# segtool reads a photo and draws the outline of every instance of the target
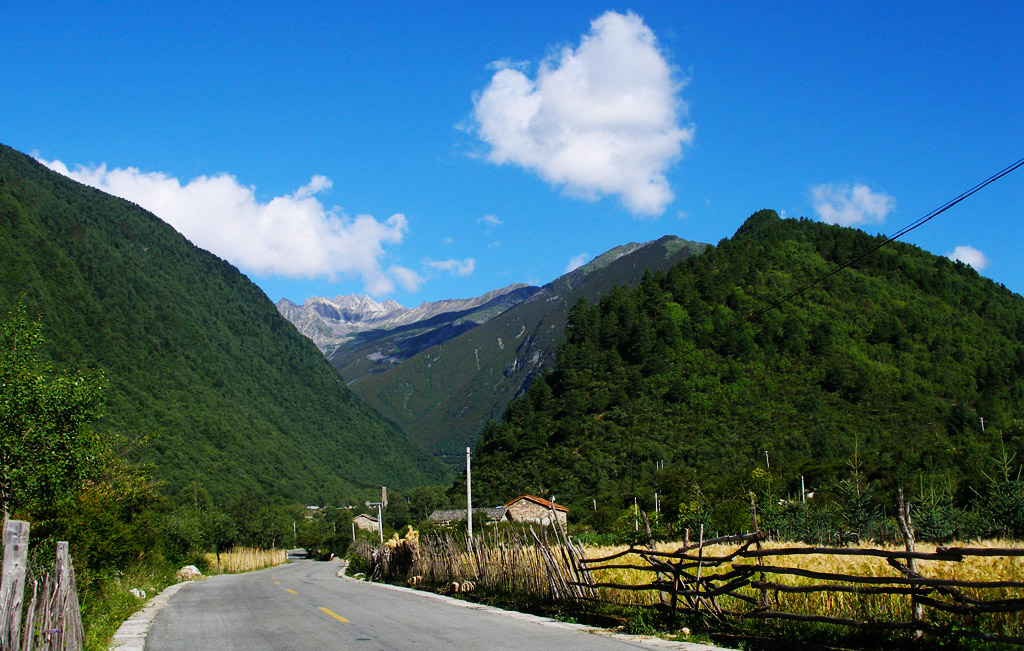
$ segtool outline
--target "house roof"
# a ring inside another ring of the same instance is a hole
[[[377,518],[364,513],[361,513],[353,518],[353,520],[360,518],[363,518],[369,520],[373,522],[377,522]]]
[[[535,503],[545,508],[558,510],[559,511],[567,512],[568,508],[536,496],[524,494],[508,502],[504,505],[506,509],[517,502],[525,500]]]
[[[466,519],[466,509],[444,509],[434,511],[428,516],[428,520],[434,522],[445,522]],[[495,508],[473,508],[473,514],[482,514],[487,518],[494,521],[501,520],[505,514],[505,507],[499,507]]]

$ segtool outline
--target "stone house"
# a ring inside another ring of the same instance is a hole
[[[565,527],[568,508],[539,497],[524,494],[505,504],[503,508],[507,519],[518,522],[527,522],[548,525],[552,523],[552,513],[553,511],[560,525]]]
[[[428,517],[428,521],[445,525],[449,524],[456,521],[464,521],[466,518],[466,509],[440,509],[432,512]],[[482,515],[486,520],[486,524],[494,524],[501,521],[505,518],[505,511],[504,507],[499,507],[495,508],[473,508],[474,517]]]
[[[353,517],[353,522],[355,526],[362,530],[377,532],[378,530],[378,521],[376,517],[363,513]]]

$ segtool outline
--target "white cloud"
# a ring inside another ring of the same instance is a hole
[[[895,207],[895,198],[885,193],[872,191],[868,186],[859,183],[852,186],[848,184],[821,184],[811,188],[811,194],[815,210],[821,220],[828,223],[850,226],[869,223],[882,223]]]
[[[446,246],[452,244],[454,240],[451,236],[446,236],[442,239],[441,243]]]
[[[467,276],[472,274],[475,269],[475,258],[468,258],[461,261],[453,259],[438,261],[427,259],[423,260],[424,265],[438,272],[447,272],[456,276]]]
[[[502,69],[509,68],[520,70],[524,70],[528,68],[530,64],[528,60],[514,61],[508,58],[498,60],[494,61],[487,65],[488,69],[497,71]]]
[[[478,219],[477,224],[485,224],[485,234],[489,234],[491,232],[498,226],[502,225],[504,222],[491,213]]]
[[[577,49],[567,47],[541,62],[535,79],[528,78],[519,67],[500,63],[487,88],[474,100],[477,135],[491,147],[488,159],[495,164],[512,163],[533,171],[546,181],[562,186],[568,194],[592,200],[604,195],[617,195],[628,210],[637,215],[660,215],[675,198],[664,173],[682,154],[683,146],[692,143],[695,128],[678,124],[688,107],[677,96],[683,85],[663,56],[653,33],[636,14],[608,12],[594,20]]]
[[[590,258],[589,253],[582,253],[572,257],[566,267],[564,273],[568,273],[582,266],[588,262]]]
[[[980,250],[968,245],[956,246],[953,251],[946,254],[949,259],[962,262],[974,268],[975,270],[980,271],[984,269],[989,265],[990,261]]]
[[[384,246],[401,244],[407,229],[407,218],[400,213],[380,222],[369,215],[347,216],[337,208],[326,208],[315,196],[331,187],[331,180],[318,174],[293,193],[275,197],[264,203],[256,200],[254,188],[242,186],[231,174],[200,176],[184,184],[174,177],[158,172],[142,172],[135,168],[109,169],[103,164],[93,167],[78,166],[72,171],[60,160],[39,160],[48,167],[75,180],[136,203],[158,216],[195,244],[254,274],[306,278],[361,277],[368,293],[380,296],[394,291],[396,282],[406,289],[418,285],[408,270],[393,266],[385,270],[382,263],[387,256]]]
[[[390,274],[404,290],[411,293],[417,291],[424,280],[421,276],[414,271],[397,265],[392,265],[389,269]]]

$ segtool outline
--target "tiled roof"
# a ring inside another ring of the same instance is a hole
[[[568,508],[536,496],[524,494],[508,502],[504,506],[506,509],[513,504],[521,500],[527,500],[549,509],[553,508],[559,511],[567,512]]]

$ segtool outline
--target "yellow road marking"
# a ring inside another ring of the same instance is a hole
[[[297,592],[291,589],[285,589],[286,592],[296,595],[298,594]]]
[[[275,580],[275,582],[274,580],[275,585],[280,585],[280,582]]]
[[[324,607],[319,607],[319,610],[343,623],[347,623],[350,621],[345,618]]]

